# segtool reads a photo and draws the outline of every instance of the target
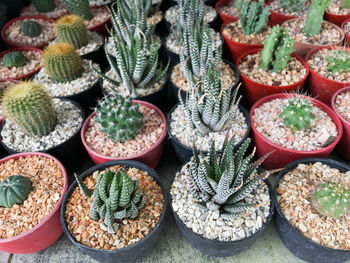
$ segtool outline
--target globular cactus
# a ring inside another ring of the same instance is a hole
[[[2,57],[2,62],[4,65],[4,66],[8,68],[13,67],[21,67],[25,65],[27,61],[27,59],[22,52],[18,51],[13,51],[15,52],[10,52],[6,54]]]
[[[43,12],[41,13],[49,12],[53,11],[55,9],[55,5],[54,0],[32,0],[32,3],[35,8],[38,12]]]
[[[279,117],[283,119],[284,126],[291,128],[292,132],[294,132],[308,128],[311,126],[311,120],[316,118],[312,111],[312,105],[309,99],[305,98],[301,98],[301,97],[297,95],[288,99],[288,104],[283,107],[283,111],[280,113]]]
[[[12,208],[14,204],[23,204],[23,203],[28,197],[33,188],[32,189],[32,184],[31,180],[27,177],[26,177],[19,175],[14,175],[7,177],[5,180],[0,183],[0,207],[3,207]]]
[[[341,4],[341,8],[346,9],[350,9],[350,0],[342,0]]]
[[[73,14],[77,15],[81,17],[85,20],[91,20],[93,17],[91,13],[89,4],[89,0],[62,0],[62,1],[64,5],[69,11],[72,15]]]
[[[350,53],[349,51],[341,50],[334,50],[332,55],[327,56],[326,60],[328,64],[327,65],[327,70],[333,72],[333,73],[337,73],[350,72]]]
[[[245,1],[243,4],[241,9],[239,13],[239,19],[242,29],[243,34],[247,35],[252,34],[257,34],[261,32],[266,26],[269,18],[270,12],[270,7],[268,6],[264,7],[264,0],[259,0],[259,2],[251,1]]]
[[[73,15],[68,15],[61,17],[56,23],[54,29],[56,35],[59,42],[67,43],[72,45],[77,49],[82,47],[88,44],[88,34],[86,26],[84,22],[79,16]]]
[[[301,10],[305,8],[305,7],[307,3],[305,2],[309,0],[280,0],[280,3],[283,9],[287,10],[291,12],[296,12]]]
[[[264,71],[271,69],[275,72],[279,72],[286,68],[291,57],[291,55],[294,50],[294,40],[288,35],[288,30],[277,25],[273,27],[267,38],[264,41],[264,47],[260,54],[260,66]]]
[[[84,70],[82,64],[81,58],[72,45],[65,43],[59,43],[48,46],[44,51],[42,58],[43,64],[47,74],[52,80],[60,82],[66,82],[74,80],[80,77]]]
[[[56,123],[56,115],[52,103],[52,99],[47,91],[39,84],[30,82],[21,82],[6,89],[3,95],[2,102],[2,108],[8,119],[15,123],[27,134],[33,136],[42,136],[46,135],[52,131]]]
[[[312,0],[311,3],[310,8],[308,12],[306,21],[304,27],[304,32],[306,36],[311,36],[319,34],[319,33],[321,29],[323,18],[325,10],[329,7],[330,3],[331,0]]]
[[[114,140],[123,143],[128,140],[134,139],[139,132],[142,127],[143,123],[143,114],[138,111],[139,107],[139,104],[133,104],[130,97],[123,98],[122,96],[116,95],[106,97],[98,103],[98,106],[96,110],[96,114],[95,121],[100,124],[100,131],[108,135],[109,138]]]
[[[37,36],[40,35],[40,34],[42,30],[42,26],[38,22],[29,20],[22,21],[20,29],[23,34],[32,38]]]
[[[350,193],[349,189],[346,189],[342,184],[333,182],[325,182],[327,183],[322,183],[317,186],[312,198],[313,205],[320,214],[324,216],[328,216],[332,218],[337,218],[342,216],[350,212]]]

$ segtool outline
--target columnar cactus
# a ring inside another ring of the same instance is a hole
[[[350,52],[343,50],[334,50],[332,55],[331,55],[326,58],[327,63],[327,70],[333,72],[333,73],[337,73],[350,72]]]
[[[304,27],[304,32],[306,36],[311,36],[319,34],[322,25],[323,17],[325,10],[329,7],[330,3],[331,0],[312,0],[311,3],[310,8],[308,12],[306,21]]]
[[[286,68],[291,57],[291,54],[294,50],[294,40],[288,35],[288,30],[277,25],[273,27],[267,38],[264,41],[264,47],[260,54],[260,66],[263,70],[267,70],[271,69],[275,72],[279,72]]]
[[[103,100],[99,102],[96,110],[96,114],[95,121],[100,124],[100,132],[106,133],[109,138],[114,140],[123,143],[128,140],[134,139],[139,132],[142,127],[143,123],[143,114],[138,111],[139,107],[139,104],[133,104],[130,97],[124,98],[118,95],[113,96],[106,96]]]
[[[270,12],[270,7],[268,6],[264,7],[264,0],[259,0],[259,2],[251,1],[245,1],[243,4],[241,9],[239,13],[239,19],[242,29],[243,34],[247,35],[252,34],[257,34],[261,32],[266,26],[269,18]]]
[[[319,213],[324,216],[328,216],[332,218],[337,218],[342,216],[350,212],[350,193],[349,189],[346,189],[342,184],[333,182],[325,182],[327,183],[322,183],[317,186],[315,191],[312,197],[312,201],[314,206]]]
[[[246,0],[234,0],[234,6],[237,10],[241,10],[242,6],[245,1]]]
[[[55,5],[54,0],[32,0],[32,3],[35,8],[38,12],[43,12],[41,13],[49,12],[53,11],[55,9]]]
[[[73,15],[68,15],[61,17],[56,23],[54,29],[56,35],[59,42],[67,43],[72,45],[77,49],[88,44],[88,34],[86,26],[84,22],[79,16]]]
[[[42,31],[42,27],[38,22],[30,20],[26,20],[22,22],[21,25],[20,29],[23,34],[32,38],[37,36],[40,35],[41,31]]]
[[[77,15],[81,17],[85,20],[91,20],[93,17],[90,10],[89,1],[87,0],[62,0],[62,1],[64,5],[69,11],[72,15],[73,14]]]
[[[13,51],[15,52],[10,52],[6,54],[2,57],[2,62],[4,65],[4,66],[8,68],[13,67],[20,67],[24,66],[27,62],[27,59],[22,52],[18,51]]]
[[[81,58],[72,45],[65,43],[59,43],[48,46],[44,51],[42,58],[44,67],[47,73],[52,80],[60,82],[66,82],[74,80],[80,77],[84,70],[82,64]]]
[[[44,136],[51,132],[55,126],[56,122],[56,117],[51,98],[47,91],[39,84],[30,82],[21,82],[6,89],[3,95],[2,102],[2,109],[9,120],[15,123],[27,134],[33,136]]]
[[[23,203],[28,197],[28,196],[32,190],[32,184],[31,180],[27,177],[26,177],[19,175],[14,175],[7,177],[5,180],[0,183],[0,207],[3,207],[12,208],[14,204],[23,204]]]
[[[306,1],[304,0],[280,0],[280,1],[282,8],[291,12],[296,12],[302,10],[304,7],[305,9]]]

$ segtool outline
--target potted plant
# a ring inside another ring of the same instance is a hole
[[[348,200],[350,195],[349,180],[349,166],[332,160],[316,158],[307,158],[290,163],[283,170],[279,172],[273,197],[276,208],[276,228],[285,246],[296,256],[308,262],[316,263],[323,262],[344,262],[350,259],[350,237],[347,229],[349,225],[349,216],[350,206]]]
[[[334,112],[327,106],[318,100],[298,94],[275,94],[262,98],[253,105],[250,112],[251,125],[256,143],[258,157],[262,156],[268,152],[274,151],[274,154],[267,160],[263,164],[266,169],[273,169],[283,167],[290,162],[299,159],[309,157],[328,157],[339,141],[343,133],[343,129],[340,121]]]
[[[143,257],[152,250],[160,236],[165,220],[167,201],[167,194],[160,178],[154,170],[138,162],[132,161],[114,161],[97,165],[84,172],[80,177],[76,176],[78,183],[74,182],[67,191],[61,209],[61,222],[65,233],[73,244],[82,252],[97,260],[105,262],[134,262]]]
[[[52,156],[44,153],[28,152],[8,156],[0,160],[1,173],[0,180],[0,191],[1,195],[0,202],[0,219],[2,223],[2,227],[0,231],[0,250],[9,253],[13,253],[20,254],[37,252],[49,246],[59,238],[63,231],[59,220],[59,209],[68,186],[68,179],[66,171],[62,164],[58,160]],[[13,198],[15,192],[18,198]]]
[[[3,96],[5,90],[9,87],[19,82],[16,80],[10,80],[8,81],[0,81],[0,103],[2,99],[2,95]],[[0,127],[5,118],[5,115],[1,108],[0,106]]]
[[[45,16],[47,17],[55,20],[67,14],[69,12],[68,11],[60,0],[32,0],[30,5],[25,6],[20,12],[20,16],[37,15]]]
[[[215,8],[222,21],[222,23],[228,23],[234,21],[238,18],[239,14],[240,11],[244,2],[243,0],[220,0],[215,4]]]
[[[350,19],[345,20],[342,24],[341,27],[343,30],[345,34],[346,40],[347,47],[348,46],[350,46],[350,22],[349,24],[350,20]]]
[[[273,24],[277,24],[281,25],[284,21],[300,17],[305,17],[307,16],[307,12],[310,6],[310,1],[308,0],[271,0],[267,2],[271,9],[270,10],[271,14],[270,15],[270,22]]]
[[[285,91],[299,90],[304,84],[309,72],[307,64],[299,57],[291,53],[294,51],[293,43],[294,41],[290,37],[287,30],[277,25],[273,27],[268,36],[264,42],[264,48],[249,51],[241,55],[237,60],[236,65],[239,71],[247,93],[248,100],[252,104],[261,98],[268,95]]]
[[[350,1],[348,0],[331,0],[330,6],[325,10],[325,19],[337,25],[337,26],[341,26],[341,25],[345,20],[350,19]]]

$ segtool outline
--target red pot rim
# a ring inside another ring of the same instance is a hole
[[[228,0],[219,0],[215,5],[215,9],[217,13],[218,13],[220,17],[225,17],[227,19],[234,19],[239,17],[237,17],[231,16],[223,13],[219,11],[219,8],[223,6],[227,5],[231,2],[235,0],[231,0],[227,2],[229,3],[223,3]]]
[[[326,10],[325,9],[325,14],[328,16],[333,16],[334,18],[338,18],[349,17],[350,19],[350,15],[340,15],[329,12]]]
[[[268,87],[273,87],[275,86],[269,85],[268,85],[254,81],[250,79],[246,76],[241,73],[239,66],[240,63],[242,59],[248,55],[260,52],[263,49],[261,48],[258,49],[250,50],[240,55],[236,61],[236,67],[240,74],[243,79],[247,79],[252,82],[257,84],[258,85],[262,85]],[[291,87],[301,85],[307,78],[309,74],[309,68],[307,64],[302,58],[297,55],[293,53],[292,52],[292,56],[299,60],[303,65],[306,69],[306,73],[304,77],[299,81],[295,83],[288,85],[282,86],[278,86],[282,89],[287,89]]]
[[[307,154],[320,154],[328,151],[334,148],[341,138],[343,133],[343,127],[341,122],[337,116],[329,106],[318,100],[304,95],[300,95],[303,97],[309,98],[312,104],[320,109],[328,115],[336,126],[338,131],[338,135],[335,141],[323,148],[318,150],[306,151],[300,151],[286,148],[278,145],[272,142],[266,138],[259,132],[257,130],[255,126],[253,120],[254,110],[263,104],[271,101],[277,99],[283,99],[294,94],[278,93],[277,94],[273,94],[262,98],[255,102],[252,107],[249,114],[250,119],[251,127],[255,136],[269,145],[279,150],[286,151],[290,153],[298,154],[302,153]]]
[[[25,10],[29,8],[32,4],[30,4],[26,6],[21,9],[19,13],[19,17],[24,16],[22,15],[25,11]],[[50,19],[56,20],[61,17],[61,16],[52,18],[46,17]],[[62,16],[63,16],[69,13],[67,9],[67,12],[63,15]],[[44,16],[43,14],[42,16]]]
[[[350,126],[350,121],[346,120],[338,111],[335,105],[335,101],[338,95],[345,92],[350,92],[350,86],[348,86],[338,90],[337,92],[333,94],[331,101],[331,106],[333,110],[337,115],[340,120],[344,123],[345,123]]]
[[[40,54],[44,53],[40,49],[32,47],[18,47],[20,48],[15,48],[6,50],[2,52],[0,52],[0,59],[6,54],[11,52],[18,51],[36,51],[40,53]],[[18,80],[27,78],[39,71],[42,67],[43,66],[41,66],[36,69],[35,69],[30,72],[19,77],[10,78],[4,79],[0,79],[0,82],[4,82],[9,81]]]
[[[19,153],[7,156],[0,160],[0,164],[1,164],[10,160],[11,159],[19,159],[20,157],[33,156],[37,156],[37,155],[51,159],[55,161],[59,166],[63,174],[64,182],[64,184],[61,193],[60,198],[51,212],[40,222],[32,228],[29,230],[17,236],[12,237],[7,239],[0,239],[0,244],[5,243],[12,242],[27,236],[31,234],[46,223],[46,222],[50,220],[53,215],[59,210],[64,197],[66,190],[67,192],[68,184],[68,176],[66,171],[64,167],[58,159],[57,159],[53,156],[45,153],[39,152],[25,152],[23,153]]]
[[[109,20],[110,22],[111,16],[110,14],[109,17],[105,19],[105,20],[98,24],[92,27],[88,27],[88,31],[89,30],[93,31],[107,23]],[[110,10],[105,6],[90,6],[90,9],[106,9],[108,11]]]
[[[345,24],[349,22],[350,22],[350,18],[349,18],[345,20],[344,20],[341,25],[341,29],[342,29],[344,33],[346,38],[349,39],[350,37],[350,32],[346,33],[348,32],[345,32]]]
[[[114,160],[128,160],[138,158],[148,154],[148,153],[152,151],[161,144],[165,137],[167,128],[166,127],[167,123],[164,115],[160,109],[154,105],[145,101],[137,100],[132,100],[133,103],[137,103],[146,107],[154,109],[161,117],[162,120],[164,124],[164,127],[160,137],[159,138],[150,148],[135,155],[132,155],[124,157],[116,157],[103,155],[91,149],[89,145],[86,143],[85,136],[85,132],[89,123],[90,119],[96,115],[96,112],[94,112],[88,116],[88,117],[85,121],[81,130],[81,140],[84,146],[87,150],[95,155],[100,158],[106,159],[111,161]]]
[[[15,18],[9,21],[5,24],[1,30],[1,37],[8,47],[9,46],[16,48],[29,47],[37,48],[41,48],[45,46],[48,42],[43,42],[39,44],[31,46],[23,45],[16,43],[12,42],[6,38],[5,33],[6,29],[13,23],[20,20],[29,19],[33,18],[34,19],[40,19],[45,20],[51,23],[55,24],[55,20],[49,18],[45,16],[37,15],[31,15],[29,16],[23,16]]]
[[[287,20],[295,18],[299,18],[295,16],[290,16],[279,13],[275,11],[270,8],[270,12],[272,16],[273,13],[273,15],[282,17],[286,19]],[[272,4],[270,3],[276,0],[268,0],[267,2],[266,0],[265,6]]]

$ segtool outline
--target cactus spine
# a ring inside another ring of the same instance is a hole
[[[305,0],[280,0],[280,1],[282,8],[291,12],[295,12],[299,11],[303,9],[307,3]]]
[[[91,20],[93,17],[90,10],[89,1],[87,0],[62,0],[63,3],[72,15],[73,14],[77,15],[81,17],[85,20]]]
[[[304,32],[306,36],[311,36],[319,34],[322,25],[323,17],[325,10],[329,7],[330,3],[331,0],[312,0],[311,3],[310,8],[308,12],[306,21],[304,27]]]
[[[32,190],[32,183],[30,179],[26,177],[18,175],[14,175],[7,177],[5,180],[0,183],[0,207],[3,207],[12,208],[14,204],[23,204],[23,203],[28,197],[28,196]]]
[[[326,58],[327,64],[328,62],[327,69],[327,70],[333,72],[333,73],[337,73],[350,72],[350,52],[348,52],[344,50],[334,50],[332,55],[331,55]]]
[[[42,27],[38,22],[29,20],[24,20],[26,21],[23,21],[20,28],[21,32],[27,36],[31,37],[32,38],[37,36],[40,35],[41,31],[42,31]]]
[[[32,0],[32,3],[35,8],[38,12],[46,13],[47,12],[53,11],[55,9],[55,5],[54,0]]]
[[[2,57],[2,63],[3,63],[5,67],[9,68],[10,67],[21,67],[25,65],[27,61],[27,59],[22,52],[16,51],[12,52],[10,52],[6,54]]]
[[[264,0],[259,0],[259,2],[251,1],[253,2],[245,1],[243,4],[239,14],[239,20],[242,28],[242,32],[246,35],[253,34],[257,34],[261,32],[266,26],[270,13],[270,7],[268,6],[264,7]]]

